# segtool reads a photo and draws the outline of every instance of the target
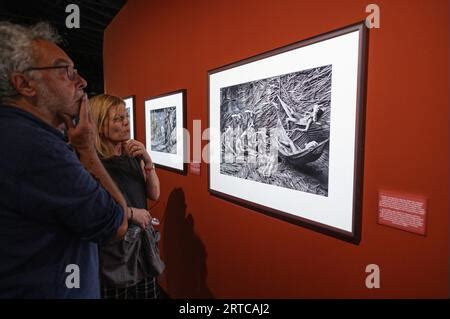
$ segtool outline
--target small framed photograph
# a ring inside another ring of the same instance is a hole
[[[135,127],[135,100],[135,96],[133,95],[123,98],[123,99],[125,103],[125,108],[127,111],[129,118],[130,133],[130,137],[131,139],[135,139],[136,134]]]
[[[187,165],[185,159],[186,153],[185,149],[186,145],[184,130],[186,129],[186,90],[180,90],[168,93],[154,97],[149,98],[145,100],[146,146],[155,165],[181,174],[186,174],[187,170]]]
[[[209,190],[211,194],[269,215],[353,243],[360,243],[363,152],[364,139],[366,70],[367,58],[367,27],[361,22],[218,68],[208,72],[209,86],[209,126],[211,131],[209,149]]]

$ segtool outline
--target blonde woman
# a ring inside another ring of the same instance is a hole
[[[123,240],[104,243],[99,247],[101,286],[102,298],[127,299],[158,298],[158,287],[155,276],[146,265],[142,243],[143,230],[147,227],[151,227],[151,216],[147,208],[147,199],[157,200],[160,193],[160,183],[153,163],[143,144],[135,140],[130,140],[130,130],[128,114],[123,99],[111,95],[101,94],[90,99],[90,107],[92,119],[97,127],[95,142],[96,149],[103,164],[110,175],[124,195],[130,210],[130,217],[128,230]]]

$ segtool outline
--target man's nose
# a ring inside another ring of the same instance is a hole
[[[87,82],[81,75],[77,73],[77,87],[81,89],[83,89],[87,86]]]

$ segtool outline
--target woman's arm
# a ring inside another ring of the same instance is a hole
[[[147,198],[151,199],[151,200],[155,201],[159,198],[160,194],[160,182],[156,172],[155,167],[153,163],[150,158],[150,162],[145,163],[145,161],[141,161],[141,167],[142,167],[146,183],[146,190]]]
[[[143,158],[140,162],[141,168],[143,172],[146,184],[146,192],[147,198],[155,201],[159,198],[160,194],[160,183],[153,163],[150,156],[146,150],[144,145],[140,142],[135,140],[129,140],[124,144],[124,148],[127,154],[132,157]]]

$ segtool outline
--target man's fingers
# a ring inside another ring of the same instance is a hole
[[[90,117],[88,107],[88,101],[87,96],[88,95],[84,94],[81,101],[80,108],[79,118],[81,123],[90,123]]]

